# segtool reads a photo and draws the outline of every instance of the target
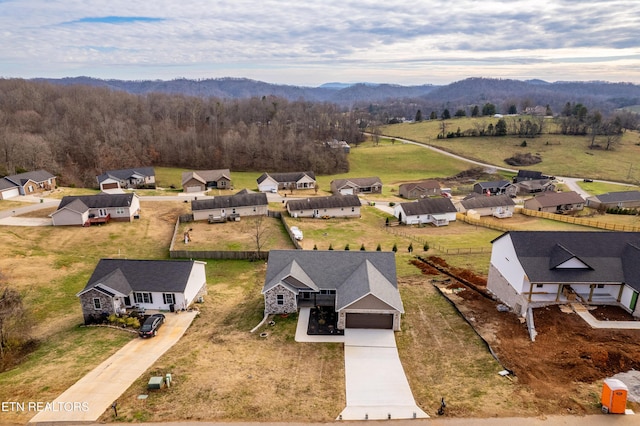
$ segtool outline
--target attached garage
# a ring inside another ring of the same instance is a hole
[[[113,182],[111,183],[103,183],[102,188],[104,190],[114,189],[118,189],[119,188],[119,184],[117,182]]]
[[[18,187],[10,189],[0,192],[0,199],[6,200],[11,198],[18,197],[20,194]]]
[[[393,329],[393,324],[394,314],[379,314],[357,313],[346,313],[346,328],[352,328],[383,329]]]

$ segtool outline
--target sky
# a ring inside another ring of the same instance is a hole
[[[557,81],[603,81],[640,83],[640,0],[510,0],[379,0],[252,0],[0,0],[0,78],[56,78],[84,76],[106,79],[141,80],[203,79],[228,77],[245,78],[271,83],[313,87],[330,82],[354,83],[361,82],[408,85],[445,84],[471,77]]]

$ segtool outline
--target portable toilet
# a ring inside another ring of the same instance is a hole
[[[602,410],[604,413],[625,414],[628,389],[626,385],[621,380],[612,378],[608,378],[604,380],[603,390],[601,398]]]

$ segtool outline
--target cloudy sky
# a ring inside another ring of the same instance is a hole
[[[273,83],[312,86],[328,82],[370,82],[403,84],[444,84],[470,77],[560,80],[602,80],[640,83],[640,0],[634,0],[504,0],[321,0],[146,0],[0,0],[0,77],[11,78],[90,76],[100,78],[143,80],[152,79],[244,77]]]

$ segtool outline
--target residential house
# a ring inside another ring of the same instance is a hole
[[[450,221],[455,221],[457,211],[450,198],[426,198],[413,202],[400,203],[394,206],[394,215],[401,222],[408,225],[421,224],[432,224],[438,226],[443,226],[448,225]]]
[[[515,186],[517,189],[517,193],[524,195],[533,194],[543,192],[553,192],[557,189],[553,181],[548,179],[542,179],[540,180],[531,180],[521,181],[515,184]]]
[[[513,215],[515,208],[515,203],[511,197],[505,194],[492,196],[485,196],[478,194],[477,195],[460,201],[461,211],[470,215],[475,215],[479,217],[484,216],[493,216],[499,218],[507,218]]]
[[[307,171],[305,172],[275,173],[263,173],[257,180],[259,192],[274,192],[278,190],[297,189],[313,189],[316,185],[315,172]]]
[[[365,178],[360,178],[338,179],[331,181],[331,192],[337,195],[370,194],[381,193],[383,185],[381,181],[378,177],[367,177]]]
[[[225,196],[217,196],[208,199],[194,200],[191,203],[194,220],[205,220],[220,221],[236,219],[247,216],[254,216],[267,215],[268,211],[268,202],[266,194],[243,190],[233,195]]]
[[[506,180],[497,180],[499,181],[478,182],[474,184],[473,189],[475,193],[486,195],[498,195],[505,194],[509,196],[514,197],[517,195],[518,189],[514,184]]]
[[[343,151],[344,153],[349,154],[350,152],[350,146],[347,142],[343,140],[339,141],[336,139],[334,139],[329,141],[325,142],[325,146],[326,146],[333,149],[339,149]]]
[[[640,316],[640,306],[637,302],[640,291],[640,233],[619,232],[510,231],[492,241],[492,251],[487,288],[505,304],[511,307],[517,314],[524,315],[529,307],[538,307],[555,304],[561,304],[576,300],[584,303],[595,304],[612,304],[620,306],[635,316]]]
[[[622,191],[618,192],[611,192],[587,198],[585,206],[597,209],[599,208],[608,209],[636,209],[640,208],[640,191]]]
[[[430,196],[436,196],[441,194],[439,182],[434,180],[423,180],[421,181],[405,183],[399,185],[399,195],[404,198],[409,199],[418,199]]]
[[[546,192],[524,201],[524,208],[532,210],[554,213],[566,213],[583,210],[585,201],[581,196],[574,191],[569,191],[567,192]]]
[[[87,226],[92,224],[105,223],[111,220],[129,222],[138,217],[140,213],[140,204],[139,197],[135,193],[117,194],[102,193],[97,195],[75,196],[67,196],[63,197],[56,211],[50,215],[54,226],[74,225],[81,226]]]
[[[186,309],[207,293],[205,268],[206,262],[187,260],[139,260],[117,259],[101,259],[97,265],[83,290],[76,294],[81,303],[85,324],[94,323],[111,314],[121,314],[135,306],[149,310],[164,310],[169,311]]]
[[[404,311],[397,284],[394,252],[273,250],[269,253],[265,282],[262,291],[264,298],[266,314],[282,314],[295,313],[302,307],[326,306],[333,307],[338,316],[337,328],[341,330],[348,328],[392,329],[399,332],[401,315]]]
[[[9,199],[21,195],[38,195],[56,188],[56,176],[44,170],[38,170],[27,172],[14,175],[6,176],[0,180],[0,199]]]
[[[513,183],[517,183],[525,181],[536,180],[544,180],[553,179],[553,177],[545,175],[541,171],[525,170],[519,170],[517,175],[513,177]]]
[[[141,167],[135,168],[108,171],[96,177],[101,191],[109,191],[125,189],[144,189],[155,188],[156,184],[155,177],[155,172],[153,167]]]
[[[222,169],[218,170],[207,170],[183,172],[182,175],[182,184],[183,192],[204,192],[211,189],[233,189],[231,178],[231,174],[229,169]]]
[[[338,217],[360,217],[361,202],[357,195],[333,195],[335,196],[317,197],[287,201],[287,210],[292,217],[311,217],[315,218]]]

